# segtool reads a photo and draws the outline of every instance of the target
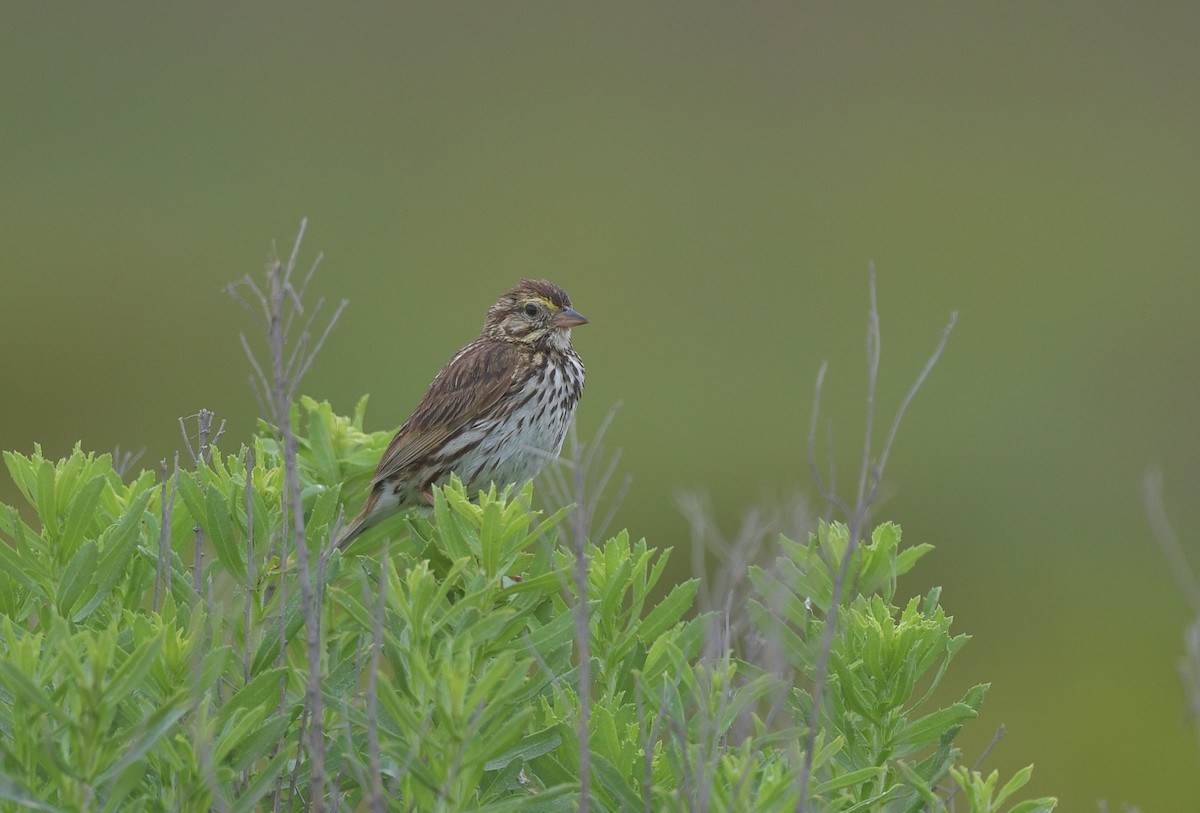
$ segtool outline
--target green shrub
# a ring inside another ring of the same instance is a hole
[[[283,455],[268,425],[233,455],[216,450],[193,470],[120,476],[110,456],[75,451],[63,461],[6,452],[5,463],[29,510],[0,506],[0,792],[4,809],[84,810],[339,809],[565,811],[578,809],[585,764],[592,811],[796,811],[815,674],[836,572],[848,543],[846,526],[826,523],[805,543],[781,539],[774,564],[750,569],[749,637],[723,634],[739,619],[695,611],[696,581],[662,585],[668,554],[622,534],[587,546],[586,599],[576,594],[574,545],[565,544],[564,510],[549,517],[530,508],[531,492],[467,495],[459,482],[438,491],[431,515],[398,517],[317,566],[340,524],[342,504],[356,508],[388,436],[362,431],[363,402],[349,419],[306,397],[292,414],[299,436],[298,470],[316,605],[321,725],[314,726],[303,600],[285,526]],[[1008,804],[1030,775],[1027,768],[997,791],[998,780],[965,769],[952,743],[961,726],[976,715],[988,687],[972,686],[947,708],[931,708],[930,697],[968,637],[953,634],[937,594],[901,600],[896,583],[931,548],[902,545],[899,528],[885,523],[854,550],[835,632],[804,810],[941,811],[953,792],[958,810],[1027,812],[1054,809],[1052,798]],[[580,651],[588,652],[589,686],[580,687]],[[580,619],[589,632],[586,651],[576,638]],[[197,543],[206,555],[195,569]]]

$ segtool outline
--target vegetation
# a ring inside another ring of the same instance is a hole
[[[349,809],[379,801],[402,810],[570,810],[578,805],[581,741],[574,607],[587,607],[591,665],[589,749],[595,810],[794,810],[812,686],[836,571],[848,543],[846,525],[825,523],[806,543],[781,539],[774,564],[750,569],[749,613],[769,655],[754,664],[720,642],[729,619],[712,612],[689,617],[698,583],[688,580],[651,602],[669,554],[622,534],[588,547],[587,604],[575,591],[573,553],[561,541],[563,512],[548,517],[528,508],[533,490],[468,499],[458,483],[438,492],[432,516],[402,518],[329,560],[319,594],[323,738],[313,742],[300,594],[275,564],[284,527],[282,454],[268,426],[244,448],[161,482],[150,472],[124,479],[110,456],[76,451],[64,461],[8,452],[4,461],[42,526],[37,531],[9,507],[0,516],[2,660],[3,797],[17,804],[69,810],[251,810],[271,804],[303,810],[321,796],[326,806]],[[1051,799],[1004,806],[1030,773],[1024,770],[1003,786],[959,765],[953,737],[981,706],[987,686],[969,687],[956,704],[929,709],[928,698],[968,636],[952,634],[936,593],[899,600],[896,583],[930,548],[903,545],[898,527],[884,523],[855,551],[832,650],[808,802],[812,810],[942,810],[949,786],[958,787],[961,810],[1051,810]],[[388,437],[362,431],[363,403],[350,419],[305,397],[299,461],[307,537],[328,542],[338,523],[343,484],[354,499]],[[195,578],[186,553],[199,532],[212,552]],[[314,776],[310,752],[323,748],[325,776]]]
[[[1030,768],[1005,781],[967,768],[953,740],[980,707],[988,686],[963,687],[958,701],[939,707],[931,700],[968,636],[952,633],[937,591],[905,598],[897,583],[931,548],[902,544],[899,527],[886,523],[862,532],[883,464],[865,468],[845,523],[823,522],[805,540],[778,539],[763,565],[740,561],[719,608],[697,607],[698,580],[662,584],[670,552],[619,533],[602,541],[590,527],[584,462],[577,459],[571,505],[552,512],[533,508],[533,488],[468,495],[458,481],[436,491],[431,513],[398,517],[367,534],[344,553],[333,549],[346,504],[359,501],[389,434],[363,431],[364,399],[349,418],[294,391],[320,342],[310,342],[314,315],[294,321],[302,292],[291,285],[292,258],[269,269],[265,291],[245,281],[268,336],[269,365],[252,360],[270,421],[227,453],[207,411],[198,416],[191,463],[128,475],[116,457],[77,449],[63,461],[10,452],[3,458],[29,509],[0,508],[0,808],[49,810],[764,811],[1050,811],[1054,799],[1016,800]],[[290,325],[306,325],[291,344]]]

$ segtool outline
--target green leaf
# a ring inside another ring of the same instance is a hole
[[[74,604],[93,577],[98,556],[98,549],[95,541],[88,541],[77,550],[64,569],[57,593],[55,603],[59,613],[65,617],[69,616]]]
[[[679,584],[649,613],[639,627],[639,635],[644,641],[651,642],[675,625],[692,606],[699,587],[699,580],[691,579]]]
[[[58,520],[56,512],[55,491],[55,472],[53,464],[46,460],[42,460],[37,468],[36,506],[47,539],[53,541],[58,537]]]
[[[886,768],[872,766],[856,770],[814,786],[811,792],[817,796],[824,796],[842,789],[878,779],[886,773]]]
[[[95,517],[102,490],[106,484],[105,475],[96,475],[87,482],[72,499],[67,511],[67,518],[60,543],[65,551],[74,551],[81,542],[85,532]]]
[[[108,694],[112,702],[120,702],[135,691],[140,685],[161,651],[163,639],[159,636],[152,639],[144,641],[131,653],[114,673],[109,682]]]
[[[1026,784],[1032,776],[1033,765],[1030,765],[1018,771],[998,792],[995,799],[995,805],[998,807],[1010,796]]]
[[[370,394],[363,394],[356,403],[351,422],[352,427],[360,432],[363,431],[363,421]]]
[[[516,795],[476,808],[470,808],[478,813],[570,813],[578,808],[576,797],[579,791],[579,784],[575,782],[544,787],[531,795]]]
[[[280,648],[280,625],[278,615],[273,614],[268,621],[264,621],[263,634],[252,663],[252,673],[257,674],[278,657]],[[304,619],[301,611],[302,597],[298,585],[289,582],[287,595],[288,603],[284,610],[286,639],[290,641],[298,629],[303,625]]]
[[[149,752],[156,744],[188,710],[181,692],[167,701],[146,718],[137,728],[139,732],[130,742],[122,754],[120,759],[115,762],[97,778],[97,784],[102,784],[118,776],[125,768]]]
[[[528,761],[554,750],[562,744],[562,738],[556,727],[550,727],[528,735],[515,745],[487,762],[483,768],[487,771],[495,771],[505,767],[514,759]]]
[[[140,523],[153,492],[146,491],[137,497],[112,530],[102,537],[104,546],[96,575],[96,590],[84,605],[74,614],[73,619],[78,622],[91,614],[107,597],[119,581],[128,575],[128,565],[136,550],[140,535]]]
[[[180,472],[177,481],[178,491],[191,518],[193,525],[203,525],[206,520],[206,504],[204,491],[197,482],[198,474],[191,472]]]
[[[625,776],[611,761],[601,754],[593,752],[591,756],[593,774],[597,784],[610,794],[618,803],[616,809],[621,810],[637,810],[642,808],[640,796],[631,785],[632,779]]]
[[[237,799],[236,803],[230,808],[230,813],[249,813],[254,810],[258,802],[273,788],[275,781],[284,771],[293,755],[293,750],[285,748],[275,755],[266,766],[253,772],[253,780]]]
[[[34,684],[27,675],[9,660],[0,660],[0,672],[13,695],[23,701],[37,706],[62,724],[71,725],[73,721],[42,689]]]
[[[933,545],[926,543],[922,543],[899,551],[896,555],[895,571],[897,575],[903,575],[910,571],[915,565],[919,559],[934,549]]]
[[[193,687],[193,691],[205,691],[214,686],[223,672],[228,661],[232,654],[232,648],[229,644],[210,649],[204,656],[199,673],[199,683]]]
[[[899,768],[902,778],[912,789],[916,791],[923,801],[937,810],[944,808],[938,798],[925,779],[903,760],[896,760],[894,764]]]
[[[26,571],[31,570],[36,571],[35,567],[26,558],[18,553],[19,548],[15,548],[0,540],[0,569],[7,575],[38,596],[44,598],[46,594],[44,590]],[[15,515],[15,509],[8,508]],[[21,522],[14,517],[16,524]]]
[[[921,747],[935,743],[946,733],[966,720],[977,716],[977,710],[964,703],[956,703],[951,706],[922,717],[905,727],[893,743],[894,748],[908,750]]]
[[[13,783],[7,777],[0,781],[0,800],[10,801],[19,805],[19,810],[51,811],[53,813],[65,813],[68,809],[47,804],[37,799],[26,789],[22,786]]]
[[[318,477],[322,483],[331,485],[341,482],[341,476],[336,454],[330,432],[330,424],[336,420],[328,403],[320,403],[307,399],[305,405],[307,412],[308,443],[316,465]]]
[[[320,487],[317,498],[306,524],[306,539],[313,554],[324,549],[329,542],[328,535],[339,506],[340,489],[336,487]]]
[[[220,727],[239,709],[248,711],[263,708],[273,708],[279,703],[282,680],[287,673],[287,668],[278,667],[263,671],[237,691],[221,708],[215,716],[215,720]]]
[[[987,682],[983,684],[979,684],[969,689],[960,702],[968,706],[974,710],[978,711],[990,686]]]
[[[5,451],[3,457],[12,479],[24,498],[31,504],[35,503],[36,464],[33,459],[17,452]],[[35,443],[35,454],[40,455],[40,447]]]
[[[150,766],[144,761],[139,760],[127,765],[124,770],[120,772],[112,784],[104,811],[114,813],[118,811],[129,809],[127,804],[129,795],[141,784]]]
[[[206,518],[205,528],[212,542],[217,558],[225,570],[236,578],[245,573],[245,566],[235,536],[229,507],[216,485],[209,487],[206,500]]]
[[[1042,797],[1038,799],[1025,801],[1014,806],[1007,813],[1050,813],[1057,807],[1057,799],[1054,797]]]
[[[226,737],[222,737],[222,741],[217,750],[228,753],[228,762],[234,768],[239,770],[252,768],[254,763],[278,743],[291,724],[293,715],[284,713],[269,717],[261,722],[248,718],[248,730],[228,733],[233,742],[225,743]]]

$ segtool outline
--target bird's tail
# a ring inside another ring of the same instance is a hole
[[[344,551],[353,541],[375,524],[371,517],[361,512],[341,533],[330,550],[330,554],[335,549]]]
[[[381,518],[375,509],[378,501],[378,491],[373,491],[360,512],[342,531],[328,552],[330,556],[334,550],[345,550],[355,539],[378,523]]]

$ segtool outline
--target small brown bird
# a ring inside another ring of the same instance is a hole
[[[336,544],[340,549],[384,519],[403,510],[432,503],[431,487],[446,481],[455,472],[472,492],[494,483],[499,486],[528,483],[560,450],[584,386],[584,366],[571,343],[571,329],[589,321],[573,309],[566,291],[545,280],[523,280],[488,309],[481,336],[461,349],[435,377],[421,401],[388,446],[374,475],[370,497]]]

